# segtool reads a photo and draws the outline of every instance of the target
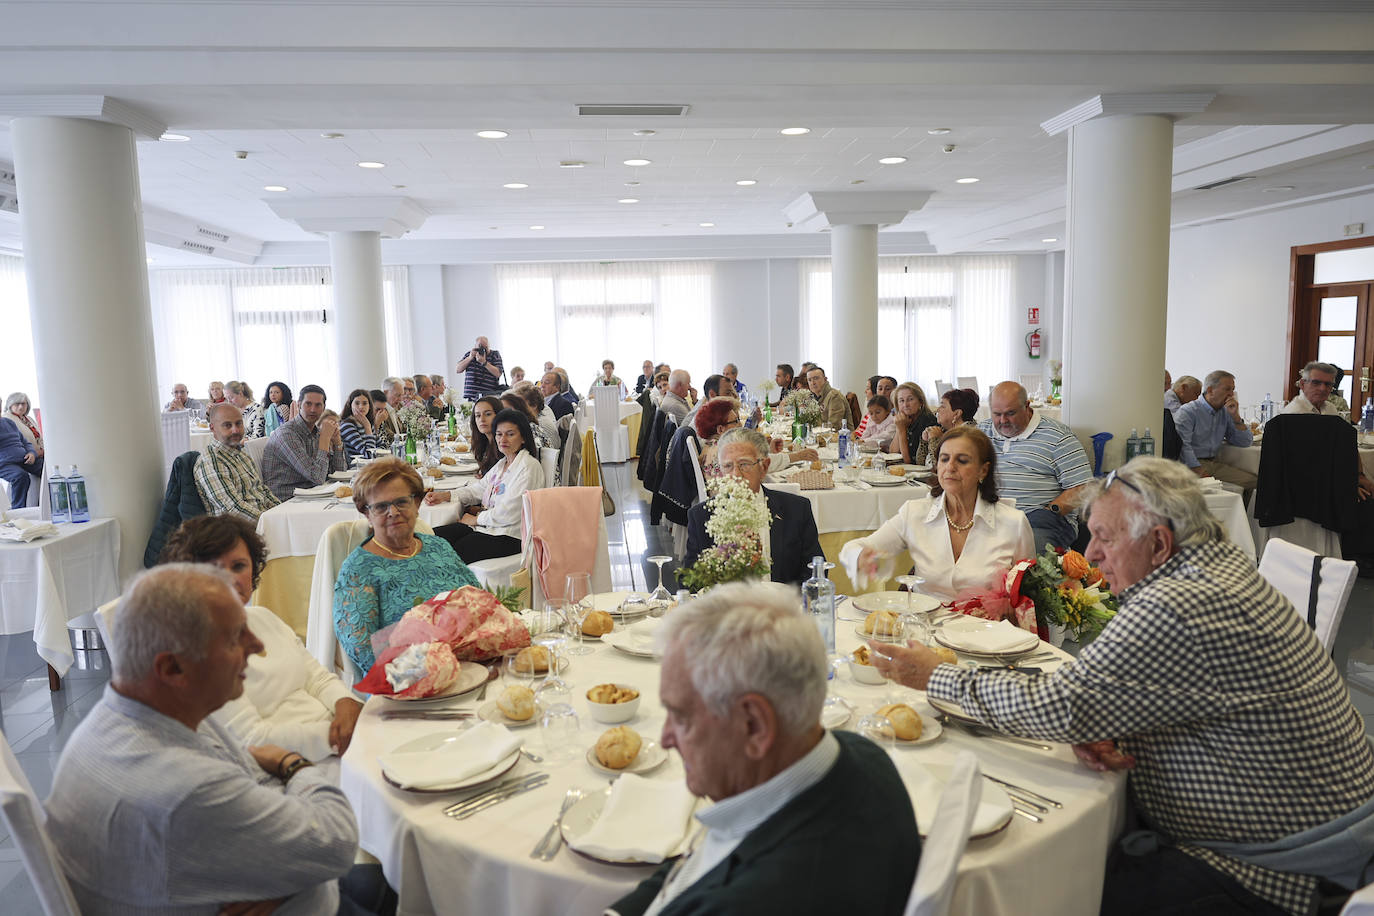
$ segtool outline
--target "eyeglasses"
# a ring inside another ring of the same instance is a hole
[[[1104,494],[1115,482],[1119,482],[1138,494],[1143,495],[1142,491],[1128,480],[1123,477],[1118,476],[1119,469],[1114,469],[1106,476],[1103,488]]]
[[[747,472],[764,463],[762,460],[754,459],[741,459],[734,462],[725,462],[720,465],[722,471],[727,474],[733,473],[736,470]]]
[[[417,504],[414,496],[406,496],[394,500],[369,504],[364,506],[364,510],[369,514],[377,516],[384,516],[389,514],[391,509],[395,508],[398,513],[404,513]]]

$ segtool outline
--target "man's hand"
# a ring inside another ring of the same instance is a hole
[[[218,916],[270,916],[287,898],[283,897],[270,900],[252,901],[226,904],[222,906],[218,912]]]
[[[443,491],[431,490],[425,494],[424,501],[425,505],[434,505],[438,503],[451,501],[452,496],[452,492],[447,490]]]
[[[475,347],[470,354],[473,359],[480,365],[486,366],[486,356],[477,349]]]
[[[32,452],[27,452],[22,462],[27,465],[32,465],[36,460],[36,455]]]
[[[338,435],[338,422],[331,417],[327,417],[321,421],[319,429],[319,435],[318,444],[320,449],[326,451],[330,449]]]
[[[1227,399],[1223,406],[1227,413],[1232,419],[1234,423],[1243,425],[1243,421],[1240,415],[1240,409],[1238,399],[1233,395]]]
[[[816,449],[809,448],[805,448],[795,452],[789,452],[789,461],[812,461],[819,460],[819,455]]]
[[[870,658],[875,668],[886,677],[900,684],[920,690],[926,689],[931,674],[943,661],[925,646],[917,645],[907,648],[869,640]]]
[[[335,704],[334,713],[329,732],[329,743],[338,755],[342,756],[348,748],[360,713],[363,707],[359,702],[351,698],[342,698]]]
[[[287,756],[296,753],[274,745],[247,746],[247,749],[261,768],[267,773],[274,776],[279,774],[282,762]]]
[[[1374,481],[1372,481],[1362,473],[1358,476],[1357,487],[1357,497],[1358,501],[1363,501],[1374,495]]]
[[[299,401],[295,400],[289,405],[288,412],[288,420],[293,420],[299,415]]]
[[[1089,768],[1099,772],[1106,772],[1114,770],[1129,770],[1137,764],[1134,757],[1119,750],[1114,740],[1108,740],[1073,745],[1074,754]]]

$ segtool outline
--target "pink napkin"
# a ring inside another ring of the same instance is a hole
[[[602,504],[600,487],[548,487],[528,492],[530,510],[524,537],[532,545],[534,570],[539,574],[545,596],[563,596],[567,574],[580,572],[591,573],[595,567],[600,516]]]

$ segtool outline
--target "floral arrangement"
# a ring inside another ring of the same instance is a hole
[[[679,582],[695,592],[725,582],[767,576],[770,568],[770,559],[763,549],[762,530],[771,523],[766,496],[761,492],[755,493],[745,481],[732,477],[721,477],[708,482],[708,489],[711,495],[707,503],[708,518],[705,527],[715,545],[702,552],[695,563],[678,571]]]
[[[1063,550],[1047,545],[1044,553],[1035,559],[1018,561],[1007,573],[1006,584],[1008,593],[1015,598],[1028,599],[1033,603],[1038,624],[1047,631],[1050,624],[1063,627],[1084,644],[1098,636],[1118,611],[1119,603],[1110,591],[1101,571],[1090,564],[1082,554],[1072,550]]]
[[[821,411],[819,403],[810,391],[799,389],[788,392],[783,398],[781,404],[782,408],[790,408],[795,419],[810,426],[818,426],[821,420]]]
[[[1049,363],[1050,375],[1052,383],[1057,384],[1062,384],[1062,368],[1063,364],[1061,360],[1051,360]]]
[[[1037,630],[1035,606],[1031,600],[1023,596],[1012,596],[1006,589],[1002,588],[951,602],[950,606],[955,612],[993,621],[1006,619],[1018,627],[1033,632]]]
[[[417,440],[424,440],[429,434],[433,426],[433,420],[422,405],[409,404],[396,411],[396,415],[398,422],[405,431]]]

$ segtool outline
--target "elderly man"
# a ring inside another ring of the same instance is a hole
[[[574,409],[574,404],[560,393],[560,379],[557,372],[549,369],[542,377],[538,387],[545,400],[545,404],[557,420],[572,413]]]
[[[1252,433],[1240,414],[1239,402],[1236,396],[1234,375],[1224,370],[1216,370],[1205,376],[1203,396],[1184,405],[1174,412],[1174,420],[1182,448],[1179,459],[1200,477],[1211,476],[1242,487],[1246,500],[1257,484],[1256,474],[1218,461],[1216,457],[1223,442],[1244,448],[1254,443]]]
[[[459,374],[465,374],[465,379],[463,396],[465,400],[474,401],[486,394],[499,393],[503,388],[501,381],[504,365],[499,352],[490,348],[488,337],[479,335],[475,341],[475,346],[457,363],[456,370]]]
[[[771,559],[770,578],[775,582],[799,585],[810,576],[809,567],[812,557],[823,556],[811,503],[799,495],[761,487],[770,462],[769,441],[754,429],[736,428],[723,433],[718,442],[718,462],[723,474],[744,480],[755,493],[762,492],[767,499],[770,515],[770,527],[764,534],[764,548]],[[684,566],[692,565],[703,551],[715,543],[705,528],[710,513],[706,501],[689,508]]]
[[[187,386],[183,383],[175,383],[172,390],[172,399],[163,409],[167,412],[196,409],[204,409],[206,402],[199,399],[190,398]]]
[[[687,414],[692,406],[689,401],[691,384],[690,375],[687,370],[677,369],[670,372],[668,384],[668,389],[664,394],[658,406],[660,411],[673,417],[679,427],[683,426]]]
[[[575,405],[580,400],[580,396],[571,385],[568,374],[564,368],[555,366],[551,371],[557,374],[559,378],[559,390],[563,397]]]
[[[808,386],[820,404],[821,422],[823,426],[838,430],[842,423],[850,419],[849,406],[843,394],[829,384],[825,371],[818,366],[810,369],[806,377]]]
[[[350,463],[339,432],[339,421],[333,416],[325,417],[325,393],[318,385],[305,385],[298,400],[299,414],[283,425],[270,437],[262,458],[263,477],[269,489],[278,500],[285,501],[292,497],[296,488],[308,488],[324,484],[331,472],[346,470]]]
[[[800,613],[795,591],[771,584],[731,584],[696,599],[664,619],[660,697],[667,714],[661,737],[662,746],[679,750],[690,791],[717,803],[695,816],[705,830],[691,854],[676,865],[667,863],[609,910],[622,916],[712,913],[860,913],[873,916],[902,914],[921,850],[908,794],[889,757],[871,743],[849,732],[827,732],[817,723],[826,692],[826,650],[812,621]]]
[[[1176,412],[1182,406],[1195,400],[1200,396],[1202,389],[1201,381],[1190,375],[1183,375],[1171,387],[1165,391],[1164,400],[1164,407],[1171,412]]]
[[[356,880],[378,881],[380,868],[371,865],[369,878],[350,870],[357,846],[357,826],[345,794],[298,753],[275,746],[242,747],[210,714],[242,693],[248,657],[264,647],[251,631],[228,574],[208,566],[169,564],[144,573],[130,586],[118,608],[111,638],[112,679],[100,700],[71,735],[57,765],[52,793],[46,801],[47,827],[82,913],[242,912],[250,901],[260,902],[252,911],[277,914],[357,912]]]
[[[253,460],[244,451],[244,425],[242,413],[235,405],[224,403],[210,408],[208,417],[213,439],[195,465],[193,476],[198,492],[210,515],[235,515],[255,523],[262,513],[281,502],[264,483]]]
[[[1026,390],[1016,382],[1006,381],[994,387],[990,400],[991,419],[980,423],[980,429],[989,436],[998,454],[996,473],[999,495],[1016,499],[1016,508],[1025,513],[1033,531],[1037,554],[1042,553],[1046,544],[1069,549],[1077,537],[1078,529],[1074,508],[1079,489],[1093,477],[1086,453],[1071,429],[1060,421],[1039,415],[1030,407]]]
[[[1352,888],[1374,851],[1374,759],[1343,680],[1302,615],[1256,572],[1253,561],[1228,541],[1191,474],[1176,462],[1142,456],[1088,487],[1089,561],[1098,564],[1121,601],[1120,612],[1076,660],[1047,675],[944,666],[929,649],[873,646],[877,669],[1004,732],[1073,744],[1080,758],[1095,770],[1132,768],[1128,783],[1140,820],[1161,838],[1156,847],[1140,835],[1129,835],[1108,865],[1101,913],[1308,913],[1320,876]],[[1351,815],[1352,831],[1333,838],[1335,820]]]
[[[397,418],[398,411],[404,406],[404,383],[400,377],[386,377],[382,382],[380,388],[386,399],[385,408],[378,408],[374,421],[374,428],[379,442],[387,442],[402,434],[400,422]]]
[[[720,374],[727,380],[736,398],[747,405],[750,401],[748,386],[738,380],[739,371],[735,363],[726,363]]]

